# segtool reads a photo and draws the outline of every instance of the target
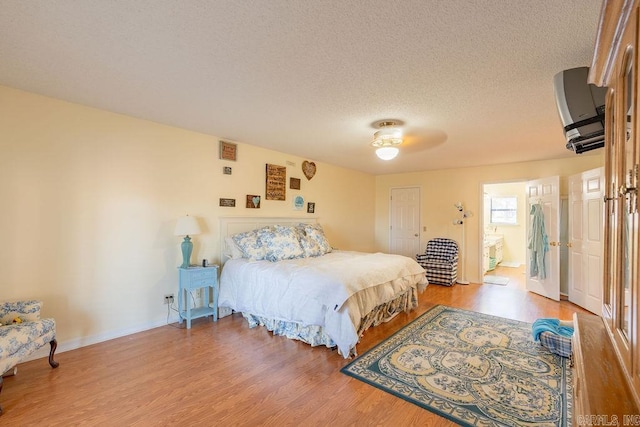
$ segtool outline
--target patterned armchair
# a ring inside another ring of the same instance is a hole
[[[7,303],[0,303],[0,393],[2,389],[3,381],[1,376],[38,349],[49,343],[51,347],[48,361],[52,368],[58,367],[58,363],[53,359],[57,344],[56,337],[55,320],[50,318],[46,319],[40,319],[40,313],[42,302],[33,300]],[[0,406],[0,415],[3,410]]]
[[[457,279],[458,253],[458,245],[454,240],[443,238],[434,238],[427,243],[427,246],[424,254],[416,254],[416,261],[426,270],[426,276],[430,284],[432,283],[449,286],[453,285]]]

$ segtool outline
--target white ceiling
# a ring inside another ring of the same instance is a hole
[[[271,0],[267,1],[215,0],[56,0],[46,1],[0,0],[0,84],[57,98],[280,151],[374,174],[383,174],[576,156],[566,148],[553,94],[552,76],[563,69],[590,65],[601,0],[396,0]],[[390,118],[404,120],[407,138],[397,159],[387,162],[378,160],[369,144],[373,134],[372,122]]]

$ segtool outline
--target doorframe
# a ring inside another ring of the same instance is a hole
[[[418,185],[405,185],[401,186],[397,186],[389,187],[388,198],[389,203],[388,204],[388,230],[387,228],[388,235],[387,240],[388,238],[387,248],[388,246],[388,252],[391,253],[392,245],[392,213],[393,207],[392,194],[393,190],[402,189],[409,189],[414,188],[418,190],[419,201],[418,210],[418,229],[419,227],[418,235],[418,247],[422,249],[422,210],[423,212],[422,206],[423,202],[422,195],[422,186]]]
[[[527,182],[531,180],[530,178],[519,178],[515,179],[511,179],[496,181],[483,181],[479,183],[480,188],[479,191],[479,201],[480,211],[478,229],[478,245],[479,243],[478,252],[478,275],[480,283],[482,283],[484,274],[483,269],[484,234],[485,213],[484,198],[484,189],[485,185],[508,184],[513,184],[520,183],[524,186]],[[524,243],[526,248],[526,240]]]

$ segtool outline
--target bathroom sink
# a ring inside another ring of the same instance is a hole
[[[499,241],[503,239],[503,235],[485,235],[484,238],[484,243],[490,245],[494,245]]]

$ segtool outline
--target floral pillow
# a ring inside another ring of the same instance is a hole
[[[231,236],[233,241],[242,253],[242,257],[252,260],[260,260],[265,259],[266,252],[258,237],[259,237],[259,233],[270,227],[264,227],[266,228],[236,234]]]
[[[304,257],[305,253],[300,244],[297,229],[293,227],[275,225],[272,229],[263,229],[258,233],[260,242],[265,250],[265,259],[272,262],[289,259],[299,258]]]
[[[8,302],[0,304],[0,324],[4,325],[13,323],[14,319],[19,318],[23,321],[36,321],[40,319],[40,313],[42,305],[42,302],[37,300],[27,300],[29,301]]]
[[[300,224],[298,228],[300,231],[300,243],[307,257],[315,257],[323,255],[332,251],[332,249],[324,234],[323,227],[319,224]]]

